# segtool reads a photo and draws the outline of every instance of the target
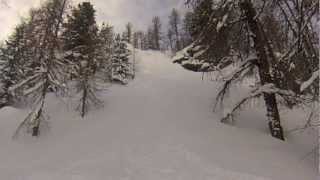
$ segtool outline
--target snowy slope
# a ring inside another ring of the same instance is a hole
[[[218,113],[212,113],[213,99],[218,87],[216,83],[200,80],[202,74],[186,71],[178,65],[172,64],[167,56],[158,52],[146,51],[137,51],[138,71],[136,79],[127,86],[113,86],[101,96],[106,105],[101,109],[91,111],[85,119],[81,119],[77,113],[73,111],[75,105],[66,99],[57,100],[52,94],[46,113],[50,116],[49,131],[36,140],[22,137],[16,140],[11,139],[13,132],[27,111],[10,108],[0,109],[0,180],[7,180],[303,180],[311,180],[316,179],[316,168],[310,162],[302,160],[305,154],[292,144],[281,142],[272,138],[265,132],[245,129],[228,126],[218,122]]]

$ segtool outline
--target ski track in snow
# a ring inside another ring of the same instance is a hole
[[[69,101],[57,101],[52,94],[46,110],[50,118],[50,130],[37,139],[31,139],[24,137],[14,140],[10,138],[18,123],[25,115],[27,111],[10,108],[5,108],[1,112],[0,131],[0,180],[7,180],[272,180],[308,180],[316,176],[316,172],[304,165],[297,156],[301,155],[289,144],[280,142],[260,132],[247,132],[237,128],[224,125],[218,122],[217,114],[212,112],[212,106],[214,94],[217,90],[217,84],[207,81],[201,81],[201,74],[186,71],[178,65],[174,65],[167,56],[158,52],[146,51],[137,51],[138,70],[136,79],[125,86],[115,85],[101,96],[105,103],[103,108],[96,110],[91,110],[86,118],[82,120],[77,113],[73,111],[74,107]]]

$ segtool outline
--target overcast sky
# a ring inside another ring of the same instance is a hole
[[[164,26],[167,24],[169,14],[172,8],[176,8],[182,12],[184,11],[184,0],[86,0],[93,3],[97,11],[97,19],[100,24],[103,21],[114,25],[117,31],[122,31],[124,27],[127,22],[132,22],[136,29],[141,29],[143,30],[147,28],[148,24],[150,24],[153,16],[161,16]],[[0,40],[5,39],[12,30],[16,24],[20,21],[21,17],[26,16],[28,12],[31,7],[37,7],[43,0],[0,0]],[[77,3],[85,0],[73,0],[73,3]]]

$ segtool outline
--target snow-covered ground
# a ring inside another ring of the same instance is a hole
[[[311,143],[301,143],[290,141],[282,142],[270,137],[265,129],[265,121],[252,109],[240,117],[245,123],[236,127],[218,123],[222,112],[212,112],[215,94],[220,86],[216,83],[208,80],[201,81],[201,74],[187,71],[178,65],[172,64],[170,58],[160,52],[144,51],[137,51],[138,72],[135,80],[126,86],[114,85],[100,97],[106,102],[103,108],[91,111],[85,119],[81,119],[75,110],[72,102],[65,99],[58,99],[51,94],[46,111],[49,118],[49,130],[42,133],[41,137],[34,139],[22,137],[14,140],[10,139],[17,126],[26,114],[28,110],[21,110],[8,107],[0,110],[0,180],[7,180],[311,180],[316,179],[317,171],[315,163],[310,157],[306,157],[308,150],[312,150]],[[248,127],[245,122],[256,127],[261,124],[261,129]],[[308,139],[314,135],[309,133]]]

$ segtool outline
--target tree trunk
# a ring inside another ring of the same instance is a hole
[[[172,37],[169,37],[169,43],[171,51],[175,50],[173,48],[173,46]]]
[[[39,136],[40,128],[41,121],[43,116],[43,110],[46,97],[47,92],[49,87],[49,79],[47,74],[46,76],[45,83],[42,90],[41,99],[41,107],[37,113],[36,120],[35,118],[36,123],[32,128],[32,136],[36,137]]]
[[[36,125],[38,126],[34,126],[32,130],[32,136],[34,137],[38,137],[39,135],[39,126],[41,125]]]
[[[82,105],[81,114],[82,119],[85,115],[86,111],[86,107],[87,93],[87,88],[86,83],[88,82],[84,82],[83,87],[84,85],[83,90]]]
[[[261,85],[269,84],[274,83],[270,73],[270,67],[266,50],[267,48],[267,42],[263,35],[263,30],[259,24],[258,20],[256,18],[257,13],[252,4],[250,0],[242,0],[240,3],[240,7],[245,14],[250,30],[254,36],[252,36],[254,43],[254,47],[256,51],[258,59],[258,66]],[[267,116],[269,123],[269,128],[272,136],[279,139],[284,140],[283,130],[280,121],[280,117],[278,108],[277,104],[276,95],[273,93],[265,93],[263,94],[267,112]]]
[[[181,49],[180,35],[179,34],[178,26],[176,23],[175,28],[176,42],[176,51],[180,51]]]
[[[43,105],[44,103],[44,99],[42,99],[41,101],[42,106],[37,113],[36,120],[35,118],[36,123],[32,128],[32,136],[35,137],[39,136],[40,127],[42,112]]]

